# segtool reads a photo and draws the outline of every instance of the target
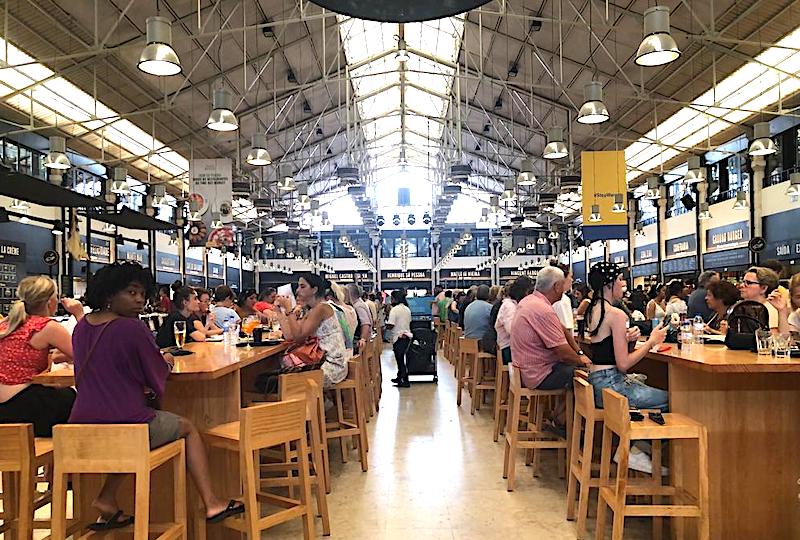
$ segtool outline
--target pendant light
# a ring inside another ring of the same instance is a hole
[[[52,234],[56,236],[62,236],[64,233],[64,226],[63,222],[59,219],[58,219],[54,221],[53,227],[51,231]]]
[[[171,246],[173,246],[177,245],[178,237],[177,233],[175,233],[173,232],[170,236],[169,243],[167,243]]]
[[[667,6],[654,6],[644,11],[644,38],[638,48],[635,60],[636,65],[648,67],[663,65],[674,61],[680,57],[681,53],[674,39],[671,35],[669,19],[670,11]]]
[[[297,184],[297,199],[299,204],[305,207],[309,205],[311,200],[308,194],[308,187],[307,183],[303,182]]]
[[[114,167],[112,174],[112,181],[110,191],[116,195],[125,196],[130,195],[130,189],[127,180],[127,169],[124,167]]]
[[[310,199],[310,212],[311,216],[316,218],[321,216],[320,204],[319,200],[314,199]]]
[[[551,223],[550,227],[550,231],[547,237],[551,240],[556,240],[559,238],[559,234],[557,225]]]
[[[18,199],[13,199],[9,208],[15,211],[24,213],[28,211],[30,207],[29,203],[26,201]]]
[[[246,160],[247,163],[254,166],[263,166],[271,164],[271,157],[266,147],[266,135],[259,133],[257,134],[253,134],[251,138],[251,148],[247,155]]]
[[[516,184],[514,178],[506,178],[504,181],[504,190],[500,196],[500,200],[504,202],[509,202],[515,200],[515,190]]]
[[[402,38],[398,38],[398,50],[396,54],[395,53],[395,58],[399,64],[405,64],[409,58],[409,54],[406,48],[406,41]]]
[[[533,171],[533,164],[531,160],[526,158],[521,161],[520,171],[517,180],[517,184],[521,186],[528,186],[535,185],[536,181],[536,178]]]
[[[593,204],[591,207],[591,211],[589,219],[589,222],[597,223],[602,221],[602,217],[600,213],[599,205]]]
[[[499,209],[499,198],[497,195],[494,195],[490,196],[490,208],[491,212],[496,213]]]
[[[614,196],[614,202],[612,208],[612,213],[623,213],[626,211],[625,206],[623,200],[623,194],[617,192]]]
[[[200,203],[195,199],[190,199],[189,204],[189,210],[188,221],[201,221],[200,207]]]
[[[256,236],[253,241],[253,245],[258,246],[260,246],[264,244],[264,239],[260,236]]]
[[[661,198],[661,193],[659,185],[659,178],[654,176],[652,177],[648,177],[647,182],[648,188],[643,197],[644,199],[653,200],[657,200]]]
[[[687,184],[694,184],[702,182],[706,180],[706,170],[702,165],[701,156],[692,156],[688,158],[688,171],[684,178]]]
[[[548,159],[560,159],[568,156],[568,149],[564,140],[564,132],[563,128],[557,127],[553,127],[548,130],[547,135],[547,142],[543,152],[543,158]]]
[[[152,205],[155,207],[163,207],[168,206],[166,199],[166,189],[164,185],[161,184],[153,186]]]
[[[601,83],[597,81],[591,81],[584,86],[584,102],[580,109],[577,119],[578,122],[584,124],[599,124],[609,120],[609,113],[603,101],[603,92]]]
[[[545,234],[546,233],[541,232],[538,237],[537,240],[537,244],[540,245],[546,245],[547,243],[547,238]]]
[[[223,227],[223,222],[222,224],[220,212],[212,212],[212,216],[211,227],[213,229],[218,229]]]
[[[271,251],[275,250],[275,246],[273,242],[269,241],[271,242],[267,242],[264,246],[264,249],[267,251]]]
[[[138,68],[143,72],[157,76],[172,76],[181,72],[180,60],[171,45],[172,41],[171,23],[168,19],[158,16],[151,16],[146,19],[146,28],[147,44],[139,57]]]
[[[708,220],[712,218],[709,208],[709,204],[707,202],[703,202],[699,204],[699,210],[697,219],[701,221]]]
[[[484,207],[481,211],[481,218],[479,219],[479,223],[488,223],[489,219],[489,208]]]
[[[738,210],[749,210],[750,207],[747,198],[746,192],[740,190],[737,194],[736,200],[733,206],[733,209]]]
[[[292,191],[296,188],[291,166],[287,164],[280,164],[278,168],[278,189],[282,191]]]
[[[749,148],[748,152],[750,156],[763,156],[775,154],[777,152],[777,148],[770,136],[770,124],[767,122],[762,122],[754,124],[754,139]]]
[[[800,173],[796,172],[789,175],[790,184],[786,191],[786,195],[797,197],[800,196]]]
[[[50,151],[45,155],[44,166],[50,169],[63,170],[69,169],[72,165],[66,153],[66,143],[64,138],[59,136],[53,136],[49,138]]]
[[[232,109],[232,97],[229,91],[221,88],[213,91],[212,100],[212,110],[207,122],[207,127],[212,130],[224,132],[238,130],[238,121]]]

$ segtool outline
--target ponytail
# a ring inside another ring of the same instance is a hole
[[[5,322],[6,326],[5,330],[0,331],[0,339],[7,337],[25,323],[30,310],[36,312],[43,308],[51,298],[57,291],[55,283],[52,279],[45,276],[31,276],[23,279],[19,284],[17,290],[17,294],[20,300],[14,303]]]
[[[5,329],[0,332],[0,339],[5,338],[23,325],[27,318],[27,315],[24,301],[19,300],[12,305],[7,318],[3,322],[7,325]]]

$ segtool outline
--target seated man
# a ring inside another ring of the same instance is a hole
[[[492,306],[488,301],[490,289],[488,285],[482,285],[477,288],[476,299],[467,306],[464,313],[464,338],[481,340],[490,327],[490,317]]]

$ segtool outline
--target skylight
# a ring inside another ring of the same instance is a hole
[[[0,65],[0,97],[15,108],[45,123],[58,127],[65,132],[119,159],[127,159],[132,166],[146,171],[148,167],[148,154],[154,150],[149,159],[152,175],[162,179],[168,179],[185,174],[188,170],[188,160],[126,119],[121,119],[119,114],[63,78],[56,76],[54,72],[14,45],[0,38],[0,52],[9,54]],[[17,91],[27,88],[36,83],[40,83],[31,90],[12,95]]]
[[[663,163],[753,115],[753,111],[763,110],[800,90],[800,77],[789,75],[800,72],[800,53],[795,46],[800,40],[800,27],[750,61],[693,101],[693,106],[686,106],[635,142],[626,148],[627,180],[630,181],[649,171],[658,170]]]

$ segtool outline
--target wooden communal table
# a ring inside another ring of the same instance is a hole
[[[708,429],[711,538],[727,540],[742,539],[800,539],[800,504],[797,500],[800,471],[800,359],[778,359],[749,352],[729,350],[722,344],[693,345],[678,352],[676,344],[665,353],[648,353],[647,359],[667,363],[670,411],[685,414],[703,423]],[[678,482],[696,492],[696,445],[671,443],[671,463]],[[687,538],[695,538],[694,528],[687,522]]]
[[[200,432],[220,424],[238,420],[242,399],[242,390],[251,390],[252,381],[258,373],[277,367],[280,355],[285,349],[284,345],[254,347],[250,349],[239,347],[227,347],[222,343],[189,343],[185,347],[195,354],[175,357],[175,368],[169,376],[161,408],[183,416],[191,420]],[[237,457],[228,452],[210,450],[209,457],[213,488],[222,497],[230,498],[241,495]],[[201,505],[195,489],[191,487],[188,496],[189,537],[194,539],[213,538],[239,538],[240,534],[219,526],[206,527],[199,510]],[[158,470],[153,482],[154,490],[151,496],[151,514],[157,522],[163,508],[171,506],[165,502],[172,499],[172,487],[168,470]],[[74,384],[73,373],[71,367],[42,374],[33,379],[35,383],[57,386],[69,386]],[[95,493],[88,493],[81,504],[87,510],[82,516],[94,517],[88,506]],[[119,498],[126,511],[133,511],[132,500],[126,496]]]

